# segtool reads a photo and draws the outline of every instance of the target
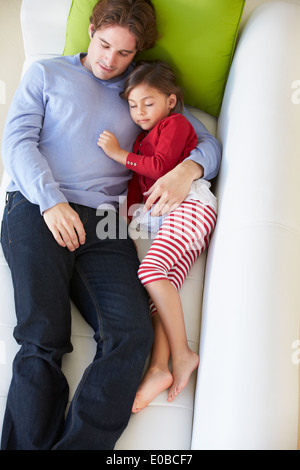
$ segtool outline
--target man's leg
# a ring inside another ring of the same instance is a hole
[[[11,193],[5,210],[2,227],[2,247],[11,270],[14,287],[17,324],[14,333],[15,339],[21,346],[13,364],[13,375],[8,397],[2,437],[2,449],[50,449],[63,431],[65,409],[68,397],[68,385],[60,369],[62,355],[72,349],[70,342],[70,315],[69,284],[74,258],[72,254],[57,244],[39,212],[39,207],[30,203],[19,193]]]
[[[151,349],[153,332],[149,309],[148,297],[137,276],[139,263],[134,243],[128,238],[120,239],[117,232],[116,238],[99,240],[96,233],[96,226],[100,220],[92,209],[87,217],[81,216],[82,220],[88,220],[85,227],[87,241],[78,251],[75,266],[75,271],[71,284],[72,298],[87,321],[94,328],[97,345],[97,352],[93,362],[86,370],[72,401],[68,416],[64,435],[53,449],[113,449],[117,440],[127,425],[135,395],[141,378],[146,359]],[[111,218],[106,222],[113,227],[117,216],[111,212]]]

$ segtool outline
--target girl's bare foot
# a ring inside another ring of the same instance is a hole
[[[173,381],[173,377],[169,370],[163,369],[156,367],[150,367],[146,373],[139,387],[133,404],[132,411],[133,413],[137,413],[146,407],[157,395],[170,387]]]
[[[180,356],[178,360],[172,362],[173,370],[173,383],[169,391],[168,396],[168,400],[169,402],[173,401],[176,397],[186,386],[193,371],[198,367],[200,358],[197,354],[190,350],[188,350],[186,354]]]

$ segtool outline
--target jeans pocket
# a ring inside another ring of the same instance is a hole
[[[7,211],[7,215],[11,214],[14,209],[20,204],[26,202],[27,202],[27,200],[23,195],[21,192],[17,191],[16,192],[12,192],[8,193],[6,207]]]

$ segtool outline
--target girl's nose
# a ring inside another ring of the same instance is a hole
[[[139,106],[138,109],[138,114],[140,115],[144,115],[145,113],[145,111],[143,107],[141,106]]]

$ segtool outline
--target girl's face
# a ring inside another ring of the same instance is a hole
[[[144,130],[152,130],[158,122],[167,117],[168,117],[172,109],[176,106],[177,98],[175,94],[167,95],[159,91],[155,88],[144,84],[140,84],[133,89],[129,94],[128,99],[131,116],[134,122]]]
[[[94,27],[90,23],[89,31],[90,39],[91,39],[87,55],[83,60],[83,65],[91,71],[98,78],[104,80],[108,80],[119,76],[123,74],[129,66],[133,59],[137,51],[136,48],[136,38],[134,34],[130,32],[128,28],[116,25],[104,27],[94,32]]]

